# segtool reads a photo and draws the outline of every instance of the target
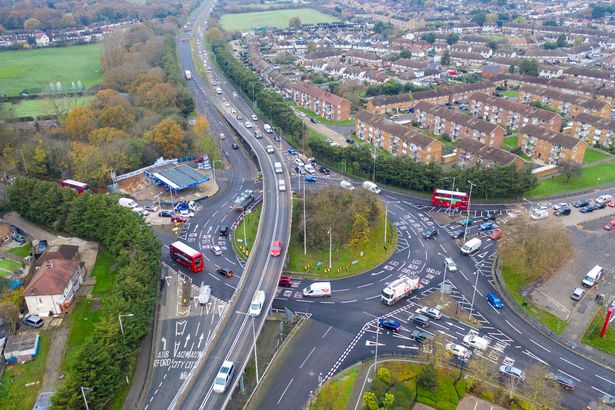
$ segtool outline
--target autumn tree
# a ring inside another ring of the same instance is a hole
[[[206,152],[212,160],[220,160],[220,152],[219,147],[215,138],[213,138],[209,131],[209,124],[206,118],[201,115],[197,119],[192,131],[195,135],[194,147],[197,152]]]
[[[38,19],[34,18],[30,18],[24,21],[24,30],[30,32],[31,32],[37,29],[41,26],[41,22]]]
[[[122,172],[126,170],[129,162],[128,157],[127,150],[122,141],[115,141],[99,147],[77,141],[71,144],[71,148],[69,156],[72,166],[73,173],[76,179],[82,180],[96,186],[103,187],[112,181],[110,171]]]
[[[212,27],[207,30],[206,37],[212,42],[219,42],[224,41],[224,35],[222,31],[218,28],[216,27]]]
[[[560,171],[560,174],[565,177],[565,182],[568,184],[573,177],[580,177],[583,173],[583,169],[581,165],[576,162],[564,160],[560,160],[557,165]]]
[[[302,24],[302,23],[299,17],[295,16],[289,19],[289,27],[292,28],[300,28]]]
[[[97,92],[94,98],[90,104],[91,108],[95,110],[101,110],[108,106],[119,106],[126,109],[131,109],[131,104],[126,98],[122,96],[116,91],[112,89],[104,89]]]
[[[136,104],[140,106],[144,106],[154,111],[159,113],[177,110],[177,99],[178,93],[175,87],[168,83],[157,83],[152,86],[148,84],[141,85],[135,94],[136,96]]]
[[[128,137],[128,134],[122,130],[110,127],[104,128],[98,128],[94,130],[90,133],[88,137],[89,141],[92,145],[99,146],[104,145],[111,142],[115,140],[124,139]]]
[[[134,121],[134,116],[133,111],[118,105],[110,105],[102,109],[98,114],[98,122],[100,127],[110,127],[126,131],[131,127]]]
[[[49,171],[47,163],[49,154],[47,149],[41,137],[39,139],[33,149],[30,163],[28,166],[28,170],[32,173],[36,175],[43,176],[47,176]]]
[[[73,139],[85,139],[96,126],[96,119],[93,110],[86,106],[81,106],[73,109],[67,114],[65,128],[67,134]]]
[[[165,158],[178,158],[186,148],[184,132],[176,121],[171,118],[166,118],[158,123],[153,129],[145,133],[144,137],[146,141],[153,144]]]

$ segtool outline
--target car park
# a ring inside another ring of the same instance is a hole
[[[610,221],[605,225],[604,225],[603,229],[607,230],[608,231],[615,230],[615,219]]]
[[[447,351],[451,352],[454,356],[464,359],[468,359],[472,354],[472,351],[461,345],[453,343],[448,343],[445,347]]]
[[[558,385],[563,389],[572,391],[576,389],[576,382],[570,377],[566,375],[562,374],[549,373],[546,375],[546,379]]]
[[[589,205],[590,204],[588,200],[579,200],[572,203],[573,207],[577,208],[581,208]]]
[[[554,211],[553,214],[557,216],[566,216],[571,214],[571,208],[567,207],[563,207]]]
[[[275,151],[273,146],[271,145],[267,145],[266,148],[266,152],[270,154],[274,153],[274,151]]]
[[[234,374],[234,363],[230,361],[225,360],[216,376],[213,387],[213,391],[220,394],[225,393],[226,389],[230,383]]]
[[[584,289],[578,287],[574,289],[570,296],[572,300],[580,301],[582,298],[585,292]]]
[[[503,302],[497,294],[493,292],[486,294],[486,299],[494,308],[498,309],[502,309],[504,306]]]
[[[281,287],[291,287],[293,282],[293,281],[292,277],[288,276],[281,276],[279,280],[278,286]]]
[[[457,270],[458,269],[456,264],[453,259],[449,257],[445,257],[444,260],[444,264],[447,270],[451,272],[456,272]]]
[[[167,210],[163,210],[158,213],[159,218],[160,217],[163,217],[170,218],[174,216],[174,212],[172,211]]]
[[[319,172],[325,174],[325,175],[329,175],[330,174],[330,170],[327,168],[322,166],[319,168]]]
[[[480,225],[479,228],[480,231],[485,231],[492,230],[495,228],[495,224],[493,222],[489,221],[490,222],[485,222]]]
[[[568,208],[569,206],[569,204],[564,202],[559,202],[561,203],[557,203],[552,206],[553,210],[557,210],[556,211],[562,208]]]
[[[489,235],[489,239],[493,240],[497,240],[501,238],[503,235],[503,231],[499,229],[495,229],[497,230],[493,230]]]
[[[381,318],[379,319],[378,320],[378,326],[383,329],[390,330],[397,333],[399,332],[401,327],[399,321],[395,319]]]
[[[427,316],[427,317],[438,320],[441,319],[442,315],[441,313],[440,306],[436,306],[435,308],[431,307],[424,306],[416,310],[416,313]]]
[[[271,256],[280,256],[281,252],[282,245],[280,240],[275,240],[272,245],[271,252]]]
[[[232,149],[236,150],[240,148],[239,147],[237,143],[232,143]]]
[[[288,151],[289,154],[292,155],[297,155],[297,153],[298,153],[296,149],[293,148],[289,148]]]
[[[463,238],[464,234],[464,230],[456,230],[452,232],[451,233],[450,235],[452,239],[458,239]]]
[[[217,273],[229,278],[233,276],[233,273],[231,269],[226,267],[221,267],[216,270]]]
[[[211,248],[212,251],[215,256],[219,256],[222,255],[222,251],[221,247],[217,246],[218,245],[213,245]]]
[[[582,207],[579,209],[581,213],[590,213],[594,211],[595,209],[593,205],[589,205]]]
[[[438,231],[438,230],[434,228],[435,229],[429,229],[425,231],[424,230],[423,237],[425,239],[431,239],[437,237],[439,232]]]
[[[315,177],[311,175],[308,175],[304,177],[304,181],[306,182],[315,183],[316,181],[316,177]]]
[[[473,224],[474,220],[473,218],[469,217],[468,217],[459,221],[458,224],[462,226],[468,226]]]

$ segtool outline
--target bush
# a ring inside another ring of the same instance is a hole
[[[417,378],[417,384],[427,390],[433,392],[437,389],[438,385],[438,372],[433,364],[428,364],[430,365],[425,366],[422,372]]]
[[[377,377],[385,383],[390,386],[394,383],[391,376],[391,372],[385,367],[379,367],[377,371]]]
[[[395,396],[395,403],[394,408],[400,408],[407,409],[411,408],[416,396],[416,392],[414,383],[406,382],[401,382],[393,385],[391,391]]]
[[[363,402],[368,409],[371,410],[376,410],[379,408],[379,404],[376,396],[373,392],[369,391],[368,391],[363,394]]]
[[[371,385],[370,390],[378,397],[384,397],[384,395],[389,389],[389,385],[377,378],[375,379],[374,379]]]

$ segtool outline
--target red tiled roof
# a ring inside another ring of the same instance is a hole
[[[83,262],[72,260],[53,259],[42,265],[24,291],[23,296],[56,295],[63,293],[70,280],[78,268]]]

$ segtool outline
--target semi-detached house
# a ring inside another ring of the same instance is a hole
[[[476,166],[491,167],[498,165],[503,166],[513,164],[518,167],[524,166],[524,161],[516,155],[501,149],[487,146],[477,141],[465,139],[460,141],[455,150],[456,158],[456,164],[461,167],[472,167]]]
[[[545,88],[533,85],[525,84],[519,88],[517,99],[526,104],[536,101],[549,105],[562,114],[567,117],[575,117],[582,113],[588,113],[599,117],[610,118],[611,114],[611,107],[605,102],[559,91],[555,89]]]
[[[553,164],[557,165],[560,160],[564,160],[582,164],[587,144],[583,141],[576,138],[533,125],[527,125],[519,129],[519,145],[525,154],[531,157],[535,160],[541,161],[547,164]]]
[[[572,120],[570,131],[571,135],[590,144],[599,144],[606,147],[610,147],[615,145],[615,120],[607,118],[599,117],[586,113],[581,113]]]

